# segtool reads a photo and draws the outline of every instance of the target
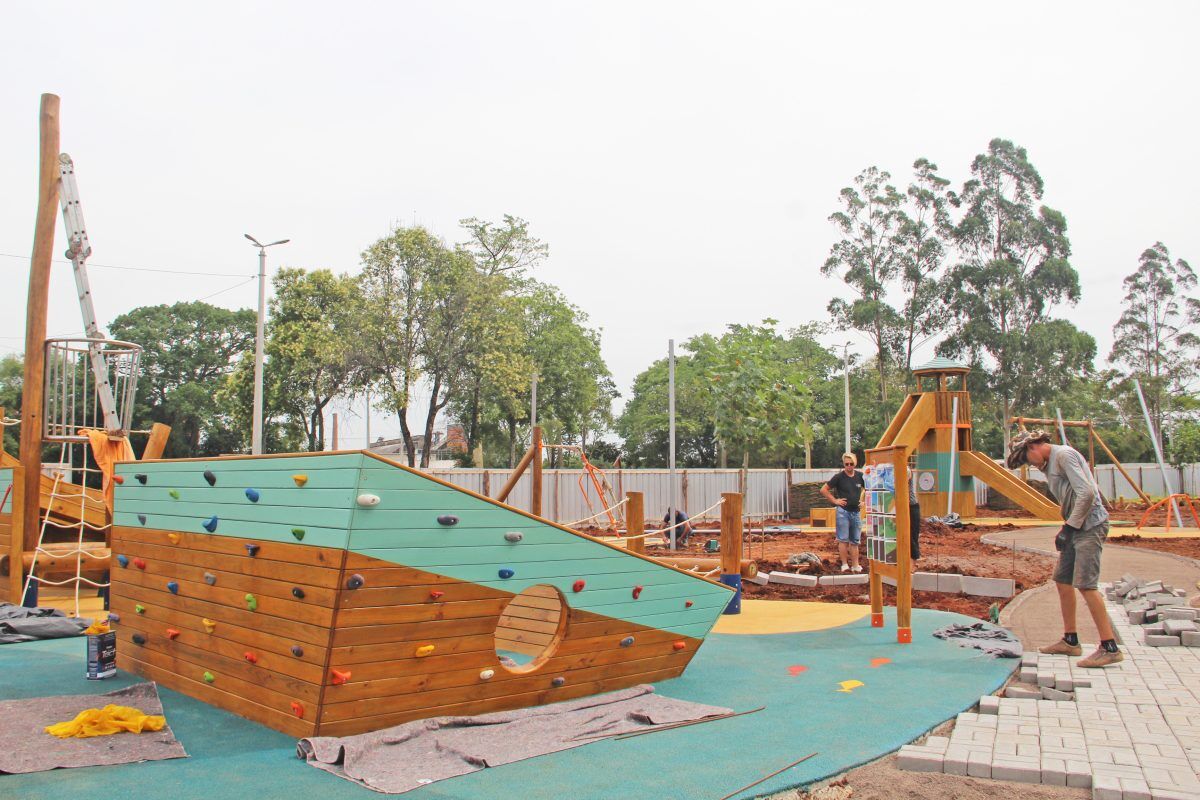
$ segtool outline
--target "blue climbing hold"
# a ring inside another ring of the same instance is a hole
[[[134,474],[134,478],[144,486],[147,482],[147,474]]]
[[[113,623],[117,623],[120,622],[120,615],[115,612],[109,612],[108,616],[108,620]]]
[[[635,640],[633,636],[627,636],[620,641],[620,647],[628,647],[633,645]]]
[[[567,682],[563,676],[557,676],[553,678],[551,684],[555,687],[560,687],[562,686]]]
[[[253,544],[247,543],[245,547],[250,557],[255,557],[260,548],[259,544]]]
[[[252,488],[246,488],[245,493],[247,499],[254,503],[258,502],[261,496],[259,490]]]
[[[145,636],[139,633],[134,633],[131,638],[134,643],[140,645],[144,645],[146,641]]]
[[[137,518],[140,524],[145,525],[147,520],[146,514],[137,514]]]
[[[445,514],[437,517],[438,524],[445,526],[451,526],[455,525],[459,522],[459,518],[453,515]]]
[[[353,574],[347,581],[347,588],[353,590],[361,588],[365,582],[364,578],[359,574]]]
[[[202,527],[206,530],[211,533],[215,531],[218,525],[219,519],[216,515],[212,515],[209,519],[202,523]]]
[[[129,562],[129,558],[122,554],[117,556],[117,560],[122,568],[126,568]]]
[[[204,470],[203,476],[210,486],[215,485],[217,480],[215,474],[210,470]]]
[[[291,648],[291,652],[293,656],[298,657],[302,657],[304,653],[303,648],[298,645],[293,645]]]
[[[293,587],[291,592],[294,597],[298,599],[302,599],[305,597],[305,593],[303,589],[299,587]]]
[[[173,594],[178,594],[179,587],[178,583],[174,581],[171,581],[167,583],[168,590]]]
[[[203,577],[205,582],[209,585],[215,585],[217,579],[216,576],[209,572],[205,572]]]
[[[513,569],[509,568],[501,568],[498,572],[499,577],[502,579],[508,579],[512,577],[515,573]]]

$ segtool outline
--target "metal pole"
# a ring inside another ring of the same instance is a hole
[[[676,519],[676,429],[675,406],[675,363],[674,340],[670,338],[669,343],[668,376],[669,424],[669,473],[670,501],[667,526],[674,526]],[[677,528],[671,527],[669,532],[670,550],[676,550],[676,542]]]
[[[370,427],[371,408],[370,399],[370,394],[369,389],[365,392],[365,419],[366,441],[366,448],[369,449],[371,444]]]
[[[1064,446],[1071,446],[1066,434],[1062,416],[1060,408],[1056,408],[1056,417],[1061,441]]]
[[[844,408],[845,430],[844,452],[848,453],[851,452],[851,419],[849,381],[848,351],[849,341],[844,346]]]
[[[952,403],[950,458],[948,480],[949,487],[948,496],[947,517],[953,512],[953,502],[957,472],[956,468],[958,437],[957,421],[958,401],[958,395],[953,395]]]
[[[1157,461],[1163,481],[1167,496],[1174,494],[1166,468],[1161,444],[1152,422],[1139,380],[1135,379],[1135,386],[1148,431],[1154,447]],[[1178,527],[1183,528],[1182,517],[1175,501],[1171,500],[1170,505],[1174,512]]]
[[[259,260],[258,310],[256,332],[254,372],[253,416],[252,427],[252,455],[262,455],[263,409],[263,373],[264,351],[266,257],[265,248],[260,247]]]

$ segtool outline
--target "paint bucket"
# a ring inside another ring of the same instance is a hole
[[[86,635],[87,644],[86,675],[87,680],[99,680],[114,676],[117,670],[115,662],[116,648],[116,631],[109,631],[104,633]]]
[[[708,553],[717,553],[720,549],[720,541],[717,539],[708,539],[704,546],[704,551]]]
[[[742,592],[742,579],[741,574],[722,574],[720,577],[720,582],[735,589],[735,593],[722,613],[727,615],[740,614],[741,610]]]

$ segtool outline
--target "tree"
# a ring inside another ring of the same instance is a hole
[[[506,214],[503,218],[503,226],[497,226],[492,222],[471,218],[460,220],[460,226],[468,232],[470,238],[458,246],[471,254],[482,272],[488,275],[506,273],[515,278],[521,278],[524,271],[533,267],[549,256],[549,249],[547,245],[528,233],[528,223],[521,218]]]
[[[906,389],[911,386],[911,373],[914,351],[944,330],[946,326],[946,316],[941,299],[940,275],[946,251],[945,238],[951,227],[947,189],[949,182],[937,175],[937,165],[921,157],[913,165],[915,176],[907,191],[908,205],[897,212],[900,222],[896,238],[899,257],[899,273],[904,299],[900,314],[903,327],[903,376]]]
[[[20,418],[21,398],[21,390],[23,379],[23,358],[15,355],[4,355],[0,360],[0,407],[4,412],[4,416],[14,419]],[[0,435],[0,444],[6,452],[16,456],[19,446],[19,425],[4,426]]]
[[[887,400],[887,367],[898,343],[900,316],[886,300],[887,286],[896,276],[901,267],[900,240],[902,221],[899,210],[905,198],[889,183],[890,174],[873,166],[861,172],[854,180],[855,186],[842,188],[840,195],[843,208],[829,217],[844,237],[834,244],[821,270],[825,276],[840,271],[842,279],[857,296],[851,302],[837,297],[828,304],[828,311],[841,329],[856,329],[866,334],[875,348],[881,402]]]
[[[1189,394],[1190,385],[1197,375],[1200,338],[1195,332],[1200,319],[1200,301],[1188,295],[1197,286],[1197,276],[1186,261],[1178,259],[1173,262],[1166,246],[1158,241],[1140,255],[1138,270],[1125,278],[1124,310],[1113,329],[1114,343],[1108,359],[1127,368],[1126,378],[1140,380],[1148,409],[1157,429],[1162,436],[1166,426],[1168,406]]]
[[[164,456],[176,458],[217,455],[241,449],[250,431],[232,425],[230,416],[218,400],[219,390],[235,369],[238,359],[253,351],[256,321],[255,313],[248,309],[233,311],[201,302],[183,302],[170,305],[139,307],[114,319],[109,328],[114,338],[140,344],[143,348],[134,420],[135,427],[144,428],[154,421],[170,425],[172,430]]]
[[[937,347],[944,356],[965,356],[978,364],[985,353],[995,365],[988,375],[987,389],[998,398],[997,415],[1007,443],[1008,420],[1015,408],[1035,408],[1072,377],[1089,371],[1095,348],[1094,339],[1065,321],[1051,319],[1054,304],[1077,302],[1080,294],[1078,276],[1068,259],[1071,252],[1063,214],[1039,203],[1043,193],[1043,182],[1024,149],[1002,139],[992,139],[986,153],[978,155],[971,166],[971,177],[952,201],[963,208],[963,216],[952,232],[960,260],[952,267],[945,283],[945,298],[952,321],[950,336]]]
[[[654,362],[634,379],[631,397],[616,422],[616,431],[623,441],[624,464],[633,467],[660,467],[668,465],[669,451],[669,379],[667,358],[662,358]],[[685,467],[717,467],[718,445],[712,415],[708,380],[691,355],[686,353],[677,356],[675,374],[676,402],[676,463]]]

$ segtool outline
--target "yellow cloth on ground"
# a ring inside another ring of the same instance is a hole
[[[59,723],[46,727],[45,732],[61,738],[83,738],[127,732],[136,733],[161,730],[165,725],[165,717],[158,715],[147,715],[135,708],[115,705],[107,705],[101,709],[88,709],[81,712],[72,720]]]
[[[88,628],[82,632],[86,635],[96,635],[108,633],[110,632],[110,627],[108,623],[94,618]]]

